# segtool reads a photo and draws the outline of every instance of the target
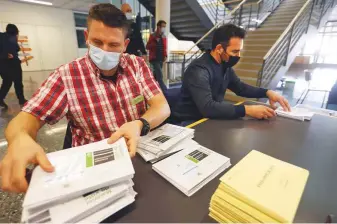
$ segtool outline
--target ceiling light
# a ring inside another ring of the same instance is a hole
[[[43,1],[37,0],[19,0],[25,2],[40,4],[47,5],[54,5],[50,2]]]

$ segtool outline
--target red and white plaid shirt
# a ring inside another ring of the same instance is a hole
[[[127,54],[123,54],[121,58],[117,74],[117,78],[116,85],[113,81],[102,78],[99,70],[88,55],[71,62],[60,67],[53,73],[49,77],[42,85],[27,103],[22,110],[31,114],[43,121],[49,124],[54,124],[66,115],[68,120],[72,121],[72,143],[73,147],[82,145],[101,140],[107,138],[121,126],[125,123],[140,118],[145,112],[147,108],[147,103],[152,97],[161,92],[159,87],[146,63],[142,58]]]

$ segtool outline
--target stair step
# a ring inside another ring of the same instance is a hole
[[[178,11],[173,11],[172,9],[171,14],[171,18],[178,17],[192,18],[191,17],[195,18],[195,21],[199,20],[190,10]]]
[[[257,63],[255,64],[256,63],[242,62],[240,60],[239,64],[234,67],[234,69],[252,70],[259,71],[262,67],[262,63],[258,64]]]
[[[290,24],[291,20],[290,19],[288,20],[280,20],[282,21],[278,20],[270,21],[266,21],[262,26],[262,27],[271,25],[276,26],[286,26]]]
[[[253,57],[248,56],[244,57],[241,57],[240,63],[254,63],[258,64],[258,63],[262,65],[263,61],[263,57]]]
[[[265,50],[258,51],[256,50],[243,51],[241,55],[241,57],[264,57],[265,55],[268,51],[267,49]]]
[[[236,67],[235,71],[237,75],[241,78],[243,77],[252,78],[257,78],[258,76],[259,70],[251,70],[237,69]],[[255,81],[256,83],[256,80]]]
[[[274,37],[276,35],[281,35],[282,33],[285,29],[285,28],[277,30],[265,29],[267,30],[265,30],[261,28],[260,28],[254,32],[256,32],[256,34],[262,34],[267,36],[269,37],[264,39],[270,39],[272,38],[267,35],[272,35]],[[256,36],[252,36],[252,38],[261,38],[257,36]]]
[[[268,37],[268,39],[272,39],[276,38],[276,40],[279,36],[279,33],[270,33],[270,34],[255,32],[257,31],[259,30],[257,30],[252,32],[251,32],[247,34],[247,39],[253,38],[251,39],[257,38],[261,38]]]
[[[196,27],[198,28],[202,27],[200,23],[201,22],[194,22],[191,21],[182,23],[181,22],[177,23],[172,23],[172,21],[170,25],[176,29],[177,28],[184,28],[188,27],[188,28],[192,27]]]
[[[200,25],[199,27],[190,27],[187,23],[185,27],[178,27],[176,28],[177,32],[183,32],[185,34],[189,35],[191,33],[196,33],[194,32],[201,33],[202,33],[202,37],[207,31],[209,31],[204,28],[204,27]]]
[[[267,40],[268,39],[253,40],[247,40],[249,39],[245,40],[244,44],[249,45],[259,44],[263,44],[267,43],[271,45],[269,46],[271,46],[275,43],[277,39]]]
[[[244,47],[244,49],[248,51],[253,50],[262,50],[264,51],[270,49],[272,46],[272,44],[262,45],[263,44],[249,45],[245,44]]]
[[[187,18],[183,15],[184,16],[179,16],[171,17],[171,24],[174,23],[172,24],[183,23],[193,22],[197,21],[195,17],[191,16],[193,17],[187,17]],[[199,23],[200,25],[200,22]]]
[[[191,10],[187,4],[186,5],[184,1],[181,1],[181,3],[176,3],[171,5],[171,11],[176,11],[187,10]]]

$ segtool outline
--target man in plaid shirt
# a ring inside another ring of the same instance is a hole
[[[149,130],[161,124],[170,114],[170,110],[166,100],[144,60],[139,57],[123,53],[129,44],[128,33],[128,23],[124,13],[111,4],[99,4],[91,7],[88,18],[88,30],[84,32],[89,50],[87,55],[60,67],[53,73],[48,78],[34,95],[26,104],[22,110],[10,123],[5,133],[8,144],[8,152],[0,164],[0,172],[2,179],[2,190],[17,192],[23,192],[27,190],[28,185],[25,179],[25,168],[30,163],[39,164],[46,172],[52,172],[53,168],[48,160],[42,147],[36,143],[37,132],[45,123],[54,124],[66,115],[71,124],[72,140],[73,146],[78,146],[108,138],[109,143],[113,143],[121,137],[125,137],[131,157],[135,155],[137,142],[140,136],[147,134]]]

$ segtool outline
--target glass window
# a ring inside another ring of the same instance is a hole
[[[80,13],[74,13],[75,25],[77,27],[87,27],[87,16],[89,15]]]
[[[87,48],[84,34],[84,30],[76,30],[77,40],[78,44],[78,48]]]

